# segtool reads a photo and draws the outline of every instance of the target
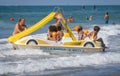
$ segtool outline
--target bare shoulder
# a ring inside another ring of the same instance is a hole
[[[82,34],[84,34],[84,31],[82,31]]]
[[[93,31],[92,31],[88,34],[91,35],[95,32]]]
[[[18,28],[19,24],[20,23],[16,23],[15,27],[16,25]]]

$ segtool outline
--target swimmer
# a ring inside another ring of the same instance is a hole
[[[74,21],[74,19],[71,15],[67,20],[67,22],[69,22],[73,23]]]

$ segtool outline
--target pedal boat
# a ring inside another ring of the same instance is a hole
[[[89,40],[77,40],[77,39],[74,35],[69,26],[64,18],[63,14],[59,12],[60,16],[59,14],[59,16],[62,18],[62,23],[64,27],[67,31],[68,32],[64,32],[64,35],[61,41],[56,42],[54,41],[47,40],[47,34],[39,34],[39,37],[34,35],[35,36],[27,36],[30,34],[35,31],[39,29],[53,19],[54,19],[55,16],[58,12],[51,12],[50,14],[32,26],[30,27],[26,30],[22,32],[15,35],[11,36],[8,38],[8,42],[12,43],[17,49],[23,49],[27,48],[34,49],[39,49],[46,52],[53,52],[51,51],[60,52],[58,51],[63,52],[76,52],[91,51],[89,50],[94,51],[101,51],[104,49],[101,47],[101,43],[96,41],[96,42]]]

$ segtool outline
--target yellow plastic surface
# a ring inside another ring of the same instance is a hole
[[[95,43],[95,47],[100,47],[101,46],[99,42],[97,41],[93,42]]]
[[[66,38],[70,38],[70,37],[69,33],[64,33],[64,36],[62,37]]]
[[[14,43],[15,42],[19,39],[25,36],[30,34],[40,28],[53,19],[56,13],[57,12],[51,12],[50,14],[37,23],[32,26],[26,30],[22,32],[15,35],[11,36],[8,38],[8,42]]]
[[[37,40],[38,44],[48,44],[48,43],[42,40]]]
[[[86,40],[82,40],[80,41],[79,41],[75,42],[77,41],[71,42],[65,42],[64,45],[68,45],[77,46],[82,46],[85,41]]]
[[[62,19],[63,24],[67,30],[67,31],[72,39],[73,41],[77,41],[77,40],[73,34],[69,26],[64,18],[62,14],[60,14],[63,19],[63,21]]]
[[[24,41],[20,41],[19,44],[26,44],[27,40],[22,40]]]

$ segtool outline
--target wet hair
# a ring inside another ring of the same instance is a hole
[[[60,27],[59,25],[57,28],[58,31],[61,31],[62,29],[61,25]]]
[[[77,30],[79,31],[83,30],[82,26],[79,26],[81,27]]]
[[[49,28],[50,32],[57,32],[57,27],[53,25],[50,25]]]
[[[22,19],[26,19],[22,17],[22,18],[19,19],[19,21],[20,23]]]
[[[107,15],[110,13],[106,12]]]
[[[94,31],[97,31],[97,33],[100,29],[100,27],[98,26],[94,26]]]

